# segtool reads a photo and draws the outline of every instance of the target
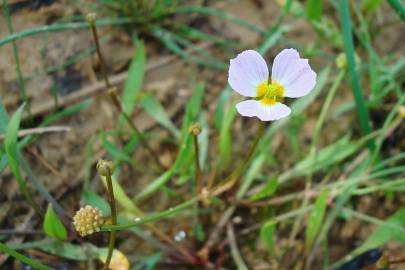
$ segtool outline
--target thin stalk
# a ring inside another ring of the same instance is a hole
[[[112,218],[112,225],[116,225],[117,223],[117,216],[116,205],[113,188],[111,173],[110,169],[107,165],[106,168],[106,178],[108,194],[108,201],[109,201]],[[105,264],[104,269],[107,270],[109,269],[109,267],[113,253],[115,244],[116,236],[116,232],[111,230],[109,238],[108,253]]]
[[[29,115],[29,119],[33,118],[30,112],[30,107],[27,96],[25,86],[25,82],[24,77],[22,73],[19,57],[19,53],[16,42],[14,40],[12,43],[13,52],[13,56],[16,64],[16,72],[18,77],[19,87],[19,92],[22,100],[26,105],[26,109]],[[3,0],[3,13],[7,20],[7,25],[9,33],[12,35],[14,32],[13,26],[7,0]]]
[[[173,207],[165,211],[155,214],[147,216],[139,209],[136,212],[137,220],[132,223],[122,224],[116,225],[116,224],[104,226],[101,229],[101,231],[108,231],[113,232],[128,229],[143,224],[159,238],[170,245],[180,253],[185,259],[185,260],[194,265],[199,263],[199,259],[197,258],[186,249],[175,242],[175,241],[153,224],[150,223],[173,215],[193,205],[198,201],[196,197],[175,207]],[[106,179],[107,185],[109,181]]]
[[[354,96],[357,112],[361,128],[363,135],[368,135],[372,130],[370,124],[370,119],[366,108],[361,86],[359,78],[356,70],[355,53],[355,49],[353,43],[352,30],[350,14],[348,0],[339,0],[339,9],[343,34],[344,44],[345,54],[346,52],[347,64],[348,69],[351,79],[352,91]],[[369,149],[372,150],[376,147],[373,139],[370,139],[368,142]]]
[[[125,120],[130,126],[134,132],[139,138],[141,143],[143,144],[158,166],[163,169],[166,169],[159,159],[157,154],[150,146],[145,139],[145,138],[139,130],[131,119],[127,112],[124,111],[117,95],[115,89],[111,84],[109,80],[106,66],[99,42],[99,39],[95,22],[96,18],[95,19],[95,14],[88,14],[87,19],[90,26],[97,53],[100,63],[101,70],[103,78],[105,82],[106,87],[108,91],[108,95],[110,98],[117,111],[123,115]],[[94,17],[91,16],[94,15]]]
[[[265,123],[266,122],[260,121],[258,130],[256,134],[256,136],[252,145],[244,161],[227,177],[222,181],[221,180],[222,186],[220,183],[219,187],[215,188],[213,192],[212,192],[215,197],[215,194],[222,193],[224,189],[226,190],[232,187],[236,182],[238,178],[245,169],[246,167],[249,163],[252,158],[255,151],[257,147],[265,129]]]
[[[199,152],[198,135],[193,133],[192,132],[194,145],[195,159],[195,170],[197,185],[197,196],[201,196],[203,188],[202,178],[202,174],[199,161]]]

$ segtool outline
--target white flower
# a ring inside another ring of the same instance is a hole
[[[271,80],[269,80],[269,71],[266,63],[262,56],[257,52],[253,50],[246,50],[241,53],[235,58],[230,60],[230,64],[228,81],[231,87],[242,96],[255,98],[237,103],[235,108],[242,116],[253,117],[257,117],[263,121],[269,121],[278,120],[289,115],[291,111],[289,107],[282,103],[285,97],[296,98],[307,95],[314,87],[316,83],[316,74],[311,68],[308,63],[308,59],[300,58],[299,53],[294,49],[283,49],[275,58],[273,63]]]

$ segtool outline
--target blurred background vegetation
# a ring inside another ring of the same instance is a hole
[[[53,269],[99,269],[105,257],[108,237],[104,232],[81,239],[72,229],[71,218],[81,205],[88,204],[98,207],[107,218],[110,214],[103,182],[97,174],[95,164],[101,158],[112,160],[115,164],[114,189],[118,205],[119,221],[126,229],[118,231],[116,249],[123,253],[115,258],[122,269],[401,269],[405,239],[405,198],[402,194],[405,184],[404,68],[405,8],[401,0],[329,0],[273,0],[189,0],[96,0],[2,0],[0,24],[0,187],[0,269],[9,269]],[[294,112],[285,120],[268,123],[252,159],[240,170],[258,129],[258,119],[239,117],[233,106],[239,99],[226,83],[229,60],[242,50],[249,48],[258,50],[269,63],[280,50],[295,47],[318,74],[316,88],[307,96],[298,100],[286,100]],[[102,75],[102,67],[85,18],[88,12],[97,12],[97,27],[110,81],[115,86],[124,112],[128,114],[140,133],[134,132],[107,97]],[[200,203],[196,202],[196,175],[193,139],[188,128],[198,122],[202,131],[198,136],[198,159],[208,197]],[[234,178],[235,184],[215,194],[226,181]],[[195,261],[186,260],[180,250],[185,250],[194,256]],[[157,164],[144,144],[149,145],[159,160]]]

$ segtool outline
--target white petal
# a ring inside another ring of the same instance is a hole
[[[272,69],[272,80],[275,80],[279,83],[284,86],[285,89],[284,96],[294,98],[305,96],[307,94],[312,90],[316,83],[316,74],[310,67],[307,59],[300,58],[298,52],[294,49],[285,49],[277,55],[274,61]]]
[[[299,59],[299,54],[297,50],[290,48],[292,49],[285,49],[280,52],[275,58],[273,62],[272,69],[272,76],[271,74],[272,79],[278,81],[280,84],[284,75],[287,71],[290,66],[295,63],[295,61]]]
[[[243,116],[252,117],[258,117],[262,121],[271,121],[278,120],[287,116],[290,114],[291,110],[289,107],[281,103],[277,103],[273,106],[269,106],[264,104],[259,101],[253,100],[246,100],[236,104],[236,108],[239,113]]]
[[[235,91],[244,96],[253,97],[257,96],[257,88],[259,84],[267,81],[269,76],[268,68],[266,63],[262,56],[257,52],[253,50],[246,50],[239,54],[238,54],[236,58],[230,60],[230,65],[229,72],[228,81],[230,85]]]

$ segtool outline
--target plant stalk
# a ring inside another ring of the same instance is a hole
[[[106,167],[106,178],[108,194],[108,199],[110,206],[112,218],[112,225],[116,225],[117,223],[117,217],[116,204],[114,194],[112,181],[111,172],[110,168]],[[116,231],[111,231],[110,234],[109,238],[108,253],[105,264],[104,269],[107,270],[109,269],[109,267],[113,253],[115,244],[116,236]]]
[[[158,157],[157,153],[152,149],[145,139],[145,138],[139,130],[131,119],[127,112],[124,111],[117,95],[114,87],[110,83],[104,58],[102,53],[96,26],[95,22],[96,18],[94,13],[93,17],[89,19],[89,13],[88,15],[88,22],[90,26],[98,57],[100,62],[101,72],[110,98],[117,111],[123,115],[126,121],[135,133],[139,138],[141,143],[143,144],[158,166],[163,169],[167,169],[161,162]]]

